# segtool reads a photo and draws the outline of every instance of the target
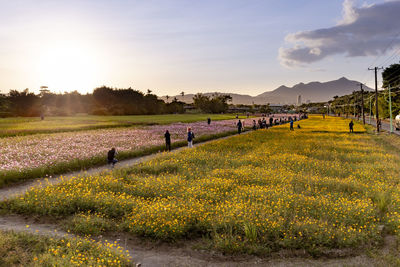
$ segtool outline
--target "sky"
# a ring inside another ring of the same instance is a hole
[[[345,77],[374,87],[374,73],[367,68],[378,66],[387,67],[400,59],[400,1],[370,0],[363,1],[351,0],[145,0],[12,0],[0,0],[0,92],[6,93],[11,89],[22,90],[26,88],[38,93],[40,86],[48,86],[52,92],[77,91],[84,93],[91,92],[94,88],[104,85],[117,88],[132,88],[145,92],[149,90],[158,95],[176,95],[182,93],[213,92],[234,93],[256,95],[275,89],[281,85],[292,86],[300,82],[327,81]]]

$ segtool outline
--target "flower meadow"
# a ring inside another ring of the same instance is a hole
[[[330,117],[326,118],[313,117],[299,122],[302,128],[291,132],[285,125],[213,142],[194,148],[172,153],[164,153],[151,160],[129,168],[120,169],[94,176],[78,177],[55,186],[29,190],[24,196],[3,202],[0,207],[16,213],[64,218],[63,225],[72,231],[82,234],[97,234],[103,232],[125,232],[153,239],[168,241],[202,238],[211,248],[228,253],[264,254],[283,249],[303,249],[312,253],[334,249],[359,249],[379,246],[385,234],[400,235],[400,214],[399,157],[396,151],[388,149],[360,125],[355,124],[355,134],[348,133],[348,120]]]
[[[168,125],[158,125],[143,127],[138,127],[71,132],[51,134],[39,134],[35,135],[0,138],[0,186],[9,182],[7,179],[19,180],[17,178],[36,178],[46,174],[59,173],[83,167],[87,167],[93,165],[105,164],[106,152],[114,146],[120,154],[119,159],[130,157],[132,153],[137,153],[144,150],[154,148],[162,149],[164,144],[164,132],[168,129],[171,134],[171,142],[183,142],[186,138],[187,127],[191,127],[197,138],[217,136],[234,132],[236,128],[235,124],[237,120],[226,120],[224,121],[213,121],[210,126],[205,121],[189,123],[175,123]],[[246,119],[244,124],[250,126],[252,119]]]
[[[4,232],[0,231],[0,266],[93,266],[105,266],[109,267],[116,266],[133,266],[129,254],[122,249],[117,243],[103,243],[97,242],[89,238],[56,238],[46,237],[24,233]]]
[[[37,117],[18,117],[0,118],[0,137],[28,135],[42,133],[51,133],[73,131],[79,131],[93,129],[127,127],[137,125],[143,125],[168,124],[180,122],[187,123],[198,121],[205,121],[209,116],[213,121],[234,119],[234,114],[164,114],[162,115],[140,115],[118,116],[104,116],[84,115],[57,117],[49,116],[42,120]],[[244,115],[239,118],[244,118]]]

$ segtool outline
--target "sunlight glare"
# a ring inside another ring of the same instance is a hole
[[[82,93],[91,92],[97,84],[96,79],[96,75],[98,75],[99,64],[94,52],[89,46],[75,42],[59,42],[51,45],[47,48],[43,50],[40,56],[36,70],[38,78],[43,85],[46,85],[54,91],[62,92],[65,91],[72,91],[76,90]]]

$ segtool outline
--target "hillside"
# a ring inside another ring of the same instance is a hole
[[[309,102],[322,102],[331,100],[335,95],[340,96],[350,94],[354,91],[359,89],[359,82],[342,77],[341,79],[325,82],[311,82],[306,84],[302,83],[297,84],[292,87],[288,87],[283,85],[271,91],[267,91],[256,96],[244,95],[240,94],[226,93],[232,96],[232,104],[264,104],[268,103],[275,104],[296,104],[299,95],[301,95],[302,103]],[[169,97],[169,102],[175,97],[179,100],[188,103],[192,103],[194,94],[189,94],[182,97],[181,95]],[[364,90],[372,90],[371,88],[364,86]],[[204,94],[210,96],[215,93],[206,93]],[[161,98],[166,100],[165,96]]]

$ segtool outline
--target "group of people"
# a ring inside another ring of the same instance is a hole
[[[254,120],[253,121],[252,129],[254,130],[261,129],[268,129],[268,127],[272,127],[274,125],[279,125],[284,124],[288,122],[290,123],[290,130],[294,130],[294,121],[300,120],[302,118],[306,118],[303,116],[299,116],[299,118],[296,116],[291,117],[291,116],[287,117],[275,118],[271,116],[268,121],[265,117],[259,118],[258,121]],[[238,134],[242,134],[241,133],[244,129],[244,123],[240,119],[236,125],[238,130]],[[301,128],[299,123],[296,128]]]
[[[295,123],[293,122],[298,120],[297,116],[292,116],[294,117],[288,116],[290,117],[282,117],[278,119],[279,118],[270,117],[269,120],[269,124],[265,117],[259,119],[258,121],[254,120],[253,119],[253,124],[252,128],[253,130],[262,129],[268,129],[268,127],[272,127],[274,125],[279,125],[284,124],[288,122],[290,123],[290,130],[294,130],[293,125]],[[298,128],[301,128],[299,124],[298,123]],[[300,116],[299,119],[301,118]]]
[[[116,155],[118,154],[115,148],[113,148],[107,152],[107,160],[108,164],[112,166],[113,169],[114,165],[119,161],[116,159]],[[195,136],[191,128],[189,126],[187,129],[187,135],[188,147],[191,148],[193,147],[193,141],[195,137]],[[164,135],[166,147],[166,151],[171,151],[171,135],[167,129]]]
[[[290,130],[294,130],[293,127],[293,121],[297,120],[297,116],[294,116],[294,120],[292,117],[275,119],[272,117],[269,118],[269,125],[264,117],[258,120],[258,126],[256,120],[253,120],[253,125],[252,130],[262,129],[268,129],[268,127],[272,127],[274,124],[277,125],[285,123],[289,120],[290,124]],[[116,158],[117,152],[115,148],[108,151],[107,158],[107,162],[113,167],[118,161]],[[190,126],[187,129],[187,137],[188,147],[191,148],[193,147],[193,141],[195,136]],[[171,151],[171,135],[167,129],[164,134],[166,149],[166,151]],[[238,132],[240,135],[244,129],[244,120],[243,122],[239,119],[236,124]],[[210,125],[211,123],[211,118],[207,118],[207,124]],[[297,126],[300,128],[300,125]]]
[[[191,128],[189,126],[187,129],[187,135],[188,147],[191,148],[193,147],[193,141],[195,137],[195,136]],[[168,130],[167,129],[164,135],[166,146],[166,151],[171,151],[171,136]],[[208,122],[210,122],[209,120]]]

